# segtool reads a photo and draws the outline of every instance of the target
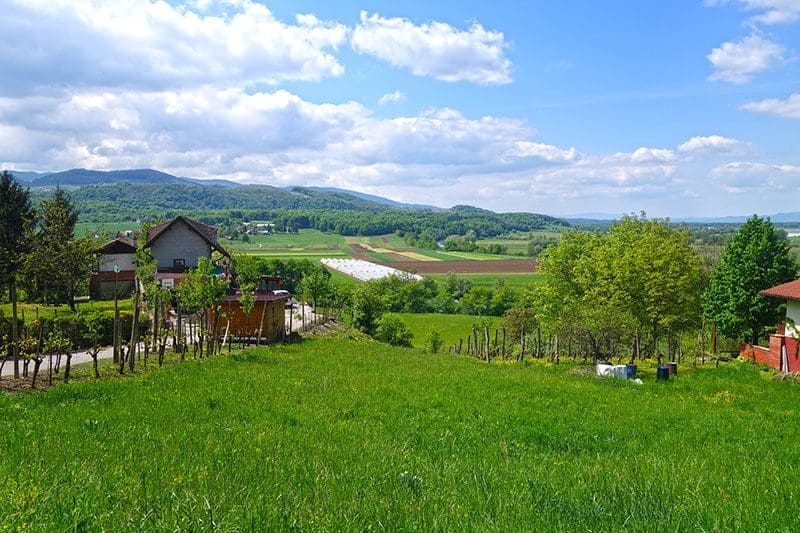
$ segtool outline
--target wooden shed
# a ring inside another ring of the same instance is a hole
[[[241,304],[241,289],[226,297],[221,308],[220,331],[224,333],[227,328],[229,337],[238,338],[250,338],[255,339],[259,337],[259,329],[261,329],[260,338],[269,341],[281,340],[286,332],[285,305],[291,296],[285,291],[255,291],[254,296],[255,303],[250,314],[245,314]]]

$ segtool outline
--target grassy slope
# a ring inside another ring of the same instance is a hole
[[[491,328],[495,328],[500,321],[501,317],[485,317],[466,315],[457,315],[430,313],[423,314],[403,313],[392,313],[403,321],[410,328],[414,335],[412,342],[413,346],[424,347],[425,337],[430,329],[436,329],[440,334],[443,340],[443,350],[448,350],[450,346],[457,345],[460,338],[465,342],[468,336],[472,335],[472,326],[476,324],[482,333],[482,325],[485,321]],[[494,336],[494,330],[490,333]]]
[[[692,372],[683,369],[678,380],[657,384],[647,372],[644,386],[586,376],[567,365],[486,365],[473,359],[423,355],[413,350],[394,349],[368,342],[316,339],[295,346],[270,348],[235,357],[183,364],[142,378],[63,385],[47,393],[18,397],[0,396],[0,481],[0,522],[9,529],[211,529],[212,520],[219,530],[312,529],[383,529],[670,530],[681,529],[796,530],[800,525],[795,499],[800,473],[794,466],[799,461],[798,384],[766,381],[753,366],[734,364]]]

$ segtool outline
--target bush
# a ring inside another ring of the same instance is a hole
[[[99,335],[99,344],[107,346],[113,344],[113,315],[104,313],[93,313],[86,315],[66,315],[55,317],[42,317],[38,319],[44,331],[45,337],[53,332],[57,332],[65,338],[70,340],[73,349],[83,349],[91,347],[93,343],[92,334],[89,326],[89,322],[96,322]],[[132,312],[120,313],[120,338],[124,343],[131,338]],[[142,336],[150,329],[151,325],[149,318],[141,317],[138,326],[138,330]],[[29,325],[27,334],[38,336],[38,327]]]
[[[428,352],[433,354],[438,353],[441,348],[443,344],[443,340],[441,335],[437,329],[431,328],[426,335],[425,340],[425,348]]]
[[[391,315],[385,315],[379,319],[375,337],[379,340],[395,346],[411,346],[411,342],[413,334],[409,327],[399,318]]]

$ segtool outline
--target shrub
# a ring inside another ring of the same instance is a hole
[[[441,335],[437,329],[431,328],[426,335],[425,340],[425,348],[428,352],[433,354],[438,353],[441,348],[443,344],[443,340]]]
[[[379,340],[395,346],[411,346],[411,341],[413,337],[413,333],[410,329],[402,320],[395,316],[389,315],[385,315],[379,319],[375,337]]]

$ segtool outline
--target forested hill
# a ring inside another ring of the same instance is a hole
[[[563,221],[549,216],[531,213],[498,213],[467,206],[457,206],[448,210],[432,210],[392,207],[343,192],[329,192],[298,187],[288,189],[262,185],[244,185],[221,187],[211,187],[185,183],[150,184],[146,183],[116,183],[66,188],[83,222],[101,222],[167,219],[181,213],[211,223],[253,220],[272,220],[279,227],[312,228],[348,235],[377,235],[397,231],[423,233],[431,238],[442,239],[449,235],[462,235],[472,228],[480,237],[497,235],[511,231],[526,231],[570,225]],[[31,192],[34,202],[52,195],[52,188],[33,188]]]

